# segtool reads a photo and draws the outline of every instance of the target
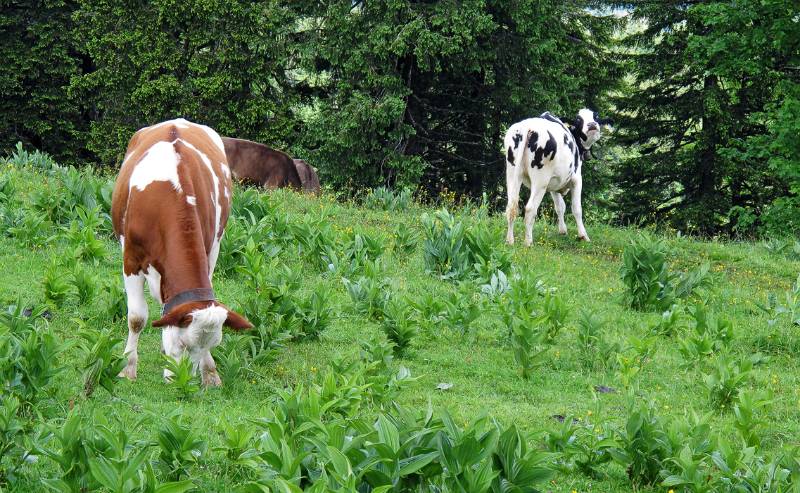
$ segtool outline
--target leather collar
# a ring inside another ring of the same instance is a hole
[[[174,308],[181,304],[198,301],[215,301],[215,294],[212,288],[197,288],[180,292],[171,298],[162,308],[162,317],[168,313]]]

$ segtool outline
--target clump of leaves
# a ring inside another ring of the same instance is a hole
[[[95,262],[102,258],[106,255],[105,245],[101,240],[96,237],[94,228],[86,225],[77,220],[73,220],[70,224],[68,228],[62,228],[63,232],[63,236],[67,242],[70,250],[76,259]]]
[[[201,459],[207,448],[207,444],[200,434],[187,424],[180,410],[174,412],[164,420],[157,433],[157,442],[159,449],[158,466],[169,480],[178,480],[189,475],[189,468]]]
[[[83,358],[82,373],[84,388],[83,392],[86,397],[90,397],[97,388],[101,387],[111,394],[113,394],[114,385],[119,381],[118,375],[123,369],[127,363],[127,358],[121,355],[121,349],[122,339],[113,332],[108,330],[99,330],[86,327],[82,321],[74,320],[82,328],[79,332],[80,339],[78,346]]]
[[[707,262],[695,270],[682,274],[670,272],[667,258],[670,252],[666,242],[646,234],[640,234],[623,250],[623,264],[621,270],[621,277],[627,288],[630,307],[640,310],[648,310],[652,309],[664,311],[674,304],[675,300],[689,297],[698,289],[711,283],[708,274],[710,266]]]
[[[669,337],[673,337],[679,329],[683,312],[680,305],[674,304],[667,310],[662,313],[661,317],[656,324],[651,329],[651,333],[657,335],[661,335]]]
[[[125,319],[127,312],[127,299],[123,288],[118,281],[104,282],[102,311],[110,321],[117,321]]]
[[[42,282],[42,288],[44,292],[44,299],[58,308],[62,305],[71,291],[71,287],[67,280],[67,275],[57,263],[51,263],[46,272]]]
[[[406,303],[396,300],[388,302],[384,310],[384,315],[379,327],[393,344],[395,355],[399,356],[403,356],[411,345],[418,332],[416,324],[409,315],[410,309]]]
[[[530,379],[533,370],[545,362],[546,358],[546,353],[549,348],[545,343],[546,339],[545,332],[541,330],[540,324],[534,319],[523,315],[518,317],[512,317],[511,336],[510,340],[515,362],[520,366],[523,379]]]
[[[474,285],[468,282],[460,284],[458,290],[448,293],[447,297],[441,299],[443,308],[442,315],[442,322],[446,323],[448,327],[459,332],[462,337],[469,338],[473,336],[476,322],[484,310],[483,299],[476,294]]]
[[[419,240],[419,236],[413,229],[408,227],[405,223],[400,223],[395,231],[393,246],[395,253],[403,257],[408,257],[415,251]]]
[[[200,391],[200,387],[194,375],[195,371],[193,363],[189,357],[184,354],[177,360],[165,354],[161,356],[166,368],[165,375],[170,385],[177,390],[179,398],[184,400],[189,399],[197,395]]]
[[[735,359],[729,355],[722,355],[717,359],[710,372],[704,374],[703,380],[708,390],[711,403],[715,406],[721,409],[729,408],[732,402],[743,386],[747,384],[750,380],[753,368],[753,361],[749,358],[743,358]]]
[[[758,390],[752,391],[740,390],[733,405],[734,421],[734,425],[743,440],[749,447],[760,446],[761,442],[760,432],[770,423],[762,413],[768,410],[774,402],[773,393],[769,390]]]
[[[689,311],[694,322],[693,328],[685,333],[684,337],[679,342],[679,350],[684,359],[684,366],[689,367],[716,352],[727,349],[735,336],[734,330],[731,321],[710,316],[705,305],[698,303]]]
[[[298,306],[300,330],[297,336],[301,339],[318,340],[322,332],[330,326],[333,314],[333,310],[330,305],[331,292],[330,288],[323,286],[318,286],[308,299],[299,303]]]
[[[8,306],[5,310],[0,311],[0,382],[4,382],[5,395],[17,397],[21,406],[28,411],[37,405],[43,393],[47,391],[54,378],[65,369],[59,365],[59,355],[69,347],[69,343],[65,344],[57,340],[52,331],[41,323],[45,309],[44,306],[30,306],[18,299],[15,305]]]
[[[85,269],[80,264],[76,264],[73,269],[71,281],[77,295],[78,304],[86,304],[93,300],[97,289],[97,278]]]
[[[48,240],[48,232],[52,226],[44,214],[30,210],[26,210],[22,215],[17,217],[15,223],[7,228],[7,233],[19,243],[22,247],[40,247],[46,244]]]
[[[364,202],[365,206],[371,209],[378,209],[388,211],[402,211],[408,209],[413,200],[411,190],[405,188],[398,190],[394,190],[383,187],[379,187],[370,191]]]
[[[49,170],[60,168],[49,154],[40,151],[35,148],[33,152],[29,152],[24,149],[22,142],[17,142],[13,152],[5,158],[5,161],[14,166],[20,168],[29,166],[35,169],[50,171]]]
[[[377,320],[382,318],[392,293],[389,289],[389,283],[387,279],[378,280],[377,278],[361,276],[353,281],[346,278],[341,278],[353,303],[355,312]]]

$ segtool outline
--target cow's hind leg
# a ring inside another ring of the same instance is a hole
[[[525,246],[530,246],[532,243],[532,235],[534,222],[541,202],[546,192],[546,188],[538,188],[533,186],[531,190],[531,194],[525,208]]]
[[[506,176],[508,201],[506,209],[507,229],[507,236],[506,240],[509,245],[514,245],[514,238],[513,225],[518,213],[519,194],[521,186],[521,180],[517,173],[516,168],[508,164]]]
[[[554,203],[554,207],[557,214],[558,224],[558,229],[559,233],[563,235],[567,234],[567,228],[564,217],[565,213],[566,207],[563,197],[559,192],[555,191],[551,191],[550,193]]]
[[[134,380],[137,376],[138,354],[138,343],[139,335],[147,320],[148,314],[148,309],[147,304],[144,298],[144,283],[145,277],[142,273],[128,276],[124,276],[124,285],[127,297],[128,315],[128,327],[129,331],[126,346],[124,352],[128,359],[126,367],[120,372],[119,376]]]

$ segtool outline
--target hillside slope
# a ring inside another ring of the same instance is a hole
[[[640,232],[587,223],[592,243],[577,243],[569,219],[570,235],[562,238],[547,218],[537,221],[532,248],[503,244],[505,220],[478,208],[455,208],[453,218],[500,264],[510,259],[510,292],[504,292],[502,278],[491,285],[491,266],[458,282],[425,270],[425,218],[436,225],[436,211],[411,202],[399,210],[383,210],[378,196],[364,205],[282,191],[265,194],[237,189],[235,211],[220,258],[214,286],[220,299],[262,323],[260,339],[273,349],[254,352],[243,337],[227,339],[220,350],[246,367],[236,371],[217,355],[224,383],[221,389],[183,395],[161,379],[160,332],[148,326],[140,339],[139,381],[118,381],[113,395],[99,388],[88,398],[82,397],[85,356],[76,345],[80,329],[126,337],[125,319],[117,317],[121,297],[120,250],[110,235],[105,213],[89,214],[78,204],[107,208],[110,179],[84,172],[5,164],[0,179],[0,306],[22,303],[46,308],[48,317],[36,323],[51,330],[65,350],[57,360],[65,369],[49,382],[36,410],[43,422],[57,431],[71,407],[89,416],[101,414],[112,429],[127,428],[132,440],[151,439],[166,416],[177,410],[209,445],[197,463],[189,459],[184,474],[170,475],[155,467],[164,478],[190,478],[201,491],[223,491],[270,473],[230,463],[230,457],[211,449],[222,445],[224,423],[251,425],[254,419],[270,416],[282,390],[322,386],[348,402],[340,414],[371,419],[381,409],[390,413],[394,402],[414,413],[447,409],[457,425],[465,427],[486,413],[504,427],[514,424],[530,436],[531,445],[563,454],[547,462],[557,474],[540,487],[546,491],[629,491],[632,485],[624,467],[598,448],[587,457],[599,458],[592,474],[582,473],[580,453],[565,443],[593,443],[616,435],[619,451],[631,409],[646,405],[666,424],[705,415],[710,436],[728,437],[738,446],[737,416],[730,408],[737,400],[715,401],[706,382],[725,353],[739,361],[761,352],[762,356],[734,389],[734,398],[740,388],[771,402],[754,410],[758,419],[757,452],[772,458],[796,445],[800,431],[800,372],[797,331],[788,314],[770,315],[758,307],[773,292],[784,306],[800,271],[800,262],[790,247],[774,252],[762,245],[663,236],[673,271],[685,271],[710,263],[710,285],[683,302],[673,335],[652,334],[662,317],[658,311],[637,311],[628,307],[626,289],[620,277],[622,251]],[[567,313],[549,341],[536,345],[546,352],[525,380],[515,359],[507,321],[524,281],[537,316],[547,312],[544,303],[560,303]],[[342,396],[351,362],[382,352],[374,345],[386,338],[381,327],[418,332],[404,353],[389,361],[386,371],[361,375],[368,387],[385,389],[385,394],[366,398],[366,390]],[[733,338],[694,360],[680,349],[691,339],[696,323],[690,314],[699,301],[714,320],[730,320]],[[61,302],[46,301],[43,281],[47,276],[73,286],[76,271],[97,288],[82,301],[70,286]],[[19,470],[16,487],[25,492],[38,477],[62,477],[53,461],[42,457]],[[580,323],[589,312],[603,322],[586,343],[587,326]],[[698,463],[710,468],[710,455],[694,450]],[[50,449],[57,442],[43,434],[38,439]],[[364,303],[357,305],[350,294],[364,293]],[[256,275],[252,263],[260,258],[264,265]],[[674,472],[675,464],[664,458],[664,466]],[[151,320],[159,308],[150,300]],[[388,309],[382,300],[387,292],[391,299]]]

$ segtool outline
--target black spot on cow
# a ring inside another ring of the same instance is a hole
[[[563,122],[557,117],[548,112],[544,112],[540,117],[549,121],[563,125]]]
[[[507,156],[507,160],[513,167],[514,165],[514,155],[511,147],[508,148]]]
[[[574,159],[574,171],[577,172],[580,162],[580,153],[579,151],[576,147],[573,151]]]
[[[576,137],[581,139],[580,140],[585,142],[587,139],[587,135],[583,133],[584,120],[579,114],[575,120],[574,126],[573,133]]]
[[[513,137],[514,145],[514,147],[515,151],[517,149],[519,144],[522,139],[522,135],[520,133],[516,133]]]
[[[537,132],[533,131],[530,131],[528,135],[527,144],[528,147],[531,152],[535,152],[535,151],[537,147],[538,136]]]
[[[549,159],[554,159],[557,149],[557,142],[554,136],[548,130],[548,140],[546,144],[544,154],[546,157],[549,153]]]
[[[532,165],[539,169],[543,168],[543,160],[546,156],[550,159],[554,159],[557,149],[557,141],[549,130],[548,133],[548,139],[544,147],[537,147],[536,142],[538,137],[535,131],[530,133],[533,138],[529,138],[529,148],[534,154],[532,162]]]

